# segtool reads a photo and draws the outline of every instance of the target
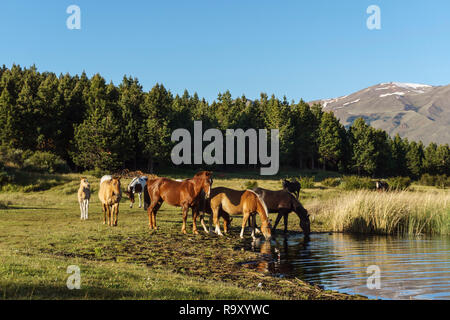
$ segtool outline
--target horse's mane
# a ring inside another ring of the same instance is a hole
[[[269,218],[269,212],[267,207],[265,203],[261,197],[255,192],[252,190],[248,189],[247,191],[249,191],[255,195],[256,195],[258,199],[261,203],[265,211],[267,218]]]

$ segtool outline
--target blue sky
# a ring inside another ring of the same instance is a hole
[[[189,1],[96,1],[73,0],[36,1],[2,0],[0,4],[0,63],[9,66],[13,63],[28,66],[35,64],[39,70],[76,74],[85,70],[89,76],[98,73],[118,85],[125,74],[137,77],[147,91],[157,82],[162,83],[174,93],[181,93],[186,89],[210,100],[216,99],[218,93],[229,89],[234,97],[244,94],[251,99],[259,97],[260,92],[273,93],[281,98],[310,100],[340,96],[382,82],[396,81],[444,85],[449,83],[450,67],[450,1],[363,0],[267,1],[263,0]],[[81,30],[70,30],[66,28],[67,8],[71,3],[81,7]],[[381,30],[370,31],[366,28],[367,7],[374,4],[381,8]]]

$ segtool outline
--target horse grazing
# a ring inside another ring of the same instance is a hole
[[[265,203],[268,209],[269,213],[278,213],[273,229],[275,230],[282,217],[284,218],[284,232],[287,232],[288,220],[288,216],[290,212],[295,212],[300,220],[300,226],[306,236],[309,236],[310,232],[310,225],[309,216],[307,211],[293,194],[284,190],[276,191],[267,190],[262,188],[255,188],[253,191],[261,197]]]
[[[134,177],[133,179],[127,187],[127,191],[125,192],[129,198],[130,200],[130,208],[132,208],[135,201],[134,193],[138,193],[139,203],[139,208],[141,208],[142,194],[145,188],[148,178],[149,177],[144,176]]]
[[[376,190],[379,191],[387,191],[389,190],[389,186],[387,182],[381,181],[376,181]]]
[[[120,177],[103,176],[100,182],[100,186],[98,195],[101,203],[102,203],[102,210],[104,215],[104,219],[103,224],[106,224],[106,215],[108,215],[108,226],[117,226],[118,220],[119,208],[119,204],[122,196],[121,192]]]
[[[88,211],[90,196],[91,192],[90,191],[90,185],[87,179],[88,178],[81,178],[80,182],[80,186],[78,190],[78,201],[80,206],[81,216],[81,220],[87,220],[88,218]]]
[[[282,182],[283,189],[289,192],[294,194],[297,198],[299,197],[299,193],[301,188],[301,184],[296,180],[288,181],[290,180],[284,179]]]
[[[215,228],[215,232],[220,235],[223,235],[220,230],[219,221],[219,211],[222,210],[230,215],[243,215],[242,229],[239,237],[243,238],[244,230],[249,218],[257,213],[259,214],[262,222],[261,230],[266,240],[271,240],[271,226],[268,217],[268,211],[264,201],[252,190],[239,191],[223,187],[211,189],[210,206],[212,211]],[[255,227],[252,230],[252,237],[255,238]],[[210,218],[210,229],[212,220]]]
[[[199,206],[201,198],[201,192],[203,191],[207,199],[210,195],[211,187],[213,182],[212,177],[212,172],[206,171],[200,171],[193,178],[177,181],[167,178],[159,178],[147,181],[147,190],[149,198],[148,213],[150,229],[157,229],[156,222],[156,214],[164,201],[173,206],[182,207],[183,217],[182,233],[186,234],[186,221],[189,208],[192,208],[193,220],[193,233],[198,235],[196,221],[199,211]],[[206,232],[206,228],[202,217],[201,222],[204,229]]]

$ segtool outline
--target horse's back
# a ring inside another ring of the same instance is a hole
[[[116,179],[118,180],[118,182],[116,186],[113,185],[113,180],[112,176],[107,175],[102,177],[100,184],[98,195],[100,201],[104,204],[111,204],[120,202],[122,194],[121,195],[120,183],[120,179]],[[116,190],[112,189],[116,187]]]
[[[112,180],[112,176],[110,175],[106,175],[102,176],[102,177],[100,181],[100,186],[103,182],[107,181]]]
[[[295,202],[299,202],[298,201],[293,194],[288,191],[284,190],[269,190],[261,188],[257,188],[253,190],[262,198],[268,208],[269,212],[277,212],[281,208],[288,208],[295,207]]]

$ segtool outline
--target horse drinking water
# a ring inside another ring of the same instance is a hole
[[[134,194],[137,193],[138,194],[139,202],[139,208],[141,208],[142,197],[142,193],[145,189],[148,178],[148,177],[144,176],[134,177],[133,179],[128,186],[127,189],[126,193],[130,200],[130,208],[132,208],[135,201],[135,199]]]
[[[78,190],[78,201],[80,206],[81,216],[81,220],[87,220],[88,218],[88,211],[90,195],[90,185],[87,179],[88,178],[81,178],[80,182],[80,186]]]
[[[278,213],[275,224],[273,229],[275,230],[282,217],[284,218],[284,231],[286,234],[288,223],[288,217],[289,213],[294,212],[296,213],[300,220],[300,226],[305,236],[309,236],[310,232],[310,223],[309,216],[307,211],[293,194],[285,190],[275,191],[268,190],[261,188],[255,188],[253,191],[257,193],[263,200],[267,206],[269,213]]]
[[[240,191],[222,187],[211,189],[210,205],[213,215],[213,220],[210,219],[210,229],[212,220],[214,221],[216,234],[222,235],[219,224],[219,219],[220,209],[229,214],[230,215],[243,215],[242,227],[240,237],[243,238],[244,230],[249,218],[257,213],[260,215],[261,223],[262,223],[261,230],[266,240],[271,240],[271,226],[268,217],[268,211],[264,202],[255,192],[250,190]],[[252,235],[253,239],[255,236],[255,228],[253,228]]]
[[[102,204],[102,209],[104,217],[103,224],[106,224],[106,215],[108,215],[108,226],[117,226],[118,220],[119,209],[119,205],[121,198],[120,177],[113,177],[108,175],[101,178],[99,192],[98,196]]]

